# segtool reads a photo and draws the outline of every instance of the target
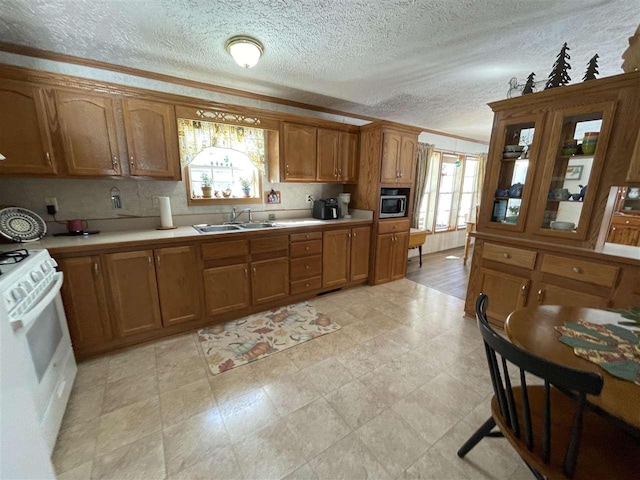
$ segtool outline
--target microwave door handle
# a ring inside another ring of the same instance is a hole
[[[53,275],[56,278],[55,282],[49,290],[43,297],[39,299],[35,307],[27,312],[22,318],[11,320],[11,325],[14,331],[16,331],[29,325],[47,308],[58,294],[61,288],[63,281],[63,272],[57,272]]]
[[[406,200],[407,199],[403,198],[400,200],[401,204],[401,212],[404,213],[406,212]]]

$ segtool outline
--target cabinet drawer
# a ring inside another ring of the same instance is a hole
[[[312,278],[293,282],[291,282],[291,294],[293,295],[321,288],[322,284],[322,278],[320,276]]]
[[[621,226],[640,227],[640,216],[636,217],[628,216],[621,216],[615,215],[612,219],[612,225],[617,226]]]
[[[290,241],[293,242],[297,242],[311,240],[315,240],[322,239],[322,233],[323,232],[319,231],[317,232],[301,233],[295,234],[291,234],[290,237]]]
[[[322,274],[322,257],[318,254],[317,256],[294,259],[290,260],[290,277],[292,281],[294,281],[317,276]]]
[[[227,241],[202,244],[202,256],[203,260],[215,260],[240,256],[247,255],[248,253],[248,244],[247,240],[237,240],[233,241]]]
[[[484,243],[482,251],[482,258],[488,260],[521,267],[526,268],[531,270],[534,269],[537,252],[488,243]]]
[[[250,248],[251,254],[255,254],[262,253],[272,252],[284,250],[288,250],[289,242],[288,236],[283,235],[281,236],[271,237],[255,239],[250,240]]]
[[[396,233],[406,231],[408,231],[410,222],[408,218],[404,219],[387,221],[381,221],[378,226],[378,234]]]
[[[312,241],[299,242],[291,244],[290,250],[290,254],[291,258],[305,257],[306,256],[317,255],[322,253],[322,240],[310,240]]]
[[[543,259],[541,270],[543,273],[547,273],[584,282],[606,287],[613,287],[619,271],[619,267],[616,267],[568,258],[551,255],[545,255]]]

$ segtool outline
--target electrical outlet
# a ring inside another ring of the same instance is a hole
[[[307,194],[306,197],[306,202],[307,204],[311,204],[313,202],[313,198],[311,194]]]
[[[48,214],[49,213],[55,215],[59,210],[57,199],[57,198],[53,197],[49,197],[44,199]],[[53,213],[50,212],[53,211]]]

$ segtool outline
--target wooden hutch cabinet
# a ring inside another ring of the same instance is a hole
[[[640,292],[640,252],[636,258],[617,257],[601,253],[601,232],[611,188],[627,184],[640,126],[640,71],[558,88],[489,104],[495,115],[477,230],[474,234],[476,240],[465,308],[467,314],[473,316],[475,300],[481,292],[489,296],[488,317],[500,327],[513,310],[530,304],[553,304],[602,308],[613,306],[627,306],[623,296],[616,294],[622,286],[622,278],[632,278],[631,273],[637,273],[634,288]]]

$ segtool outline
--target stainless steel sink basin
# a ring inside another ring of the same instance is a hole
[[[277,225],[273,223],[264,222],[260,222],[262,223],[247,223],[239,224],[239,228],[240,227],[244,229],[259,229],[275,227]]]
[[[211,233],[215,233],[229,231],[236,231],[240,230],[240,226],[236,225],[210,225],[203,224],[199,225],[195,225],[192,227],[202,234]]]

